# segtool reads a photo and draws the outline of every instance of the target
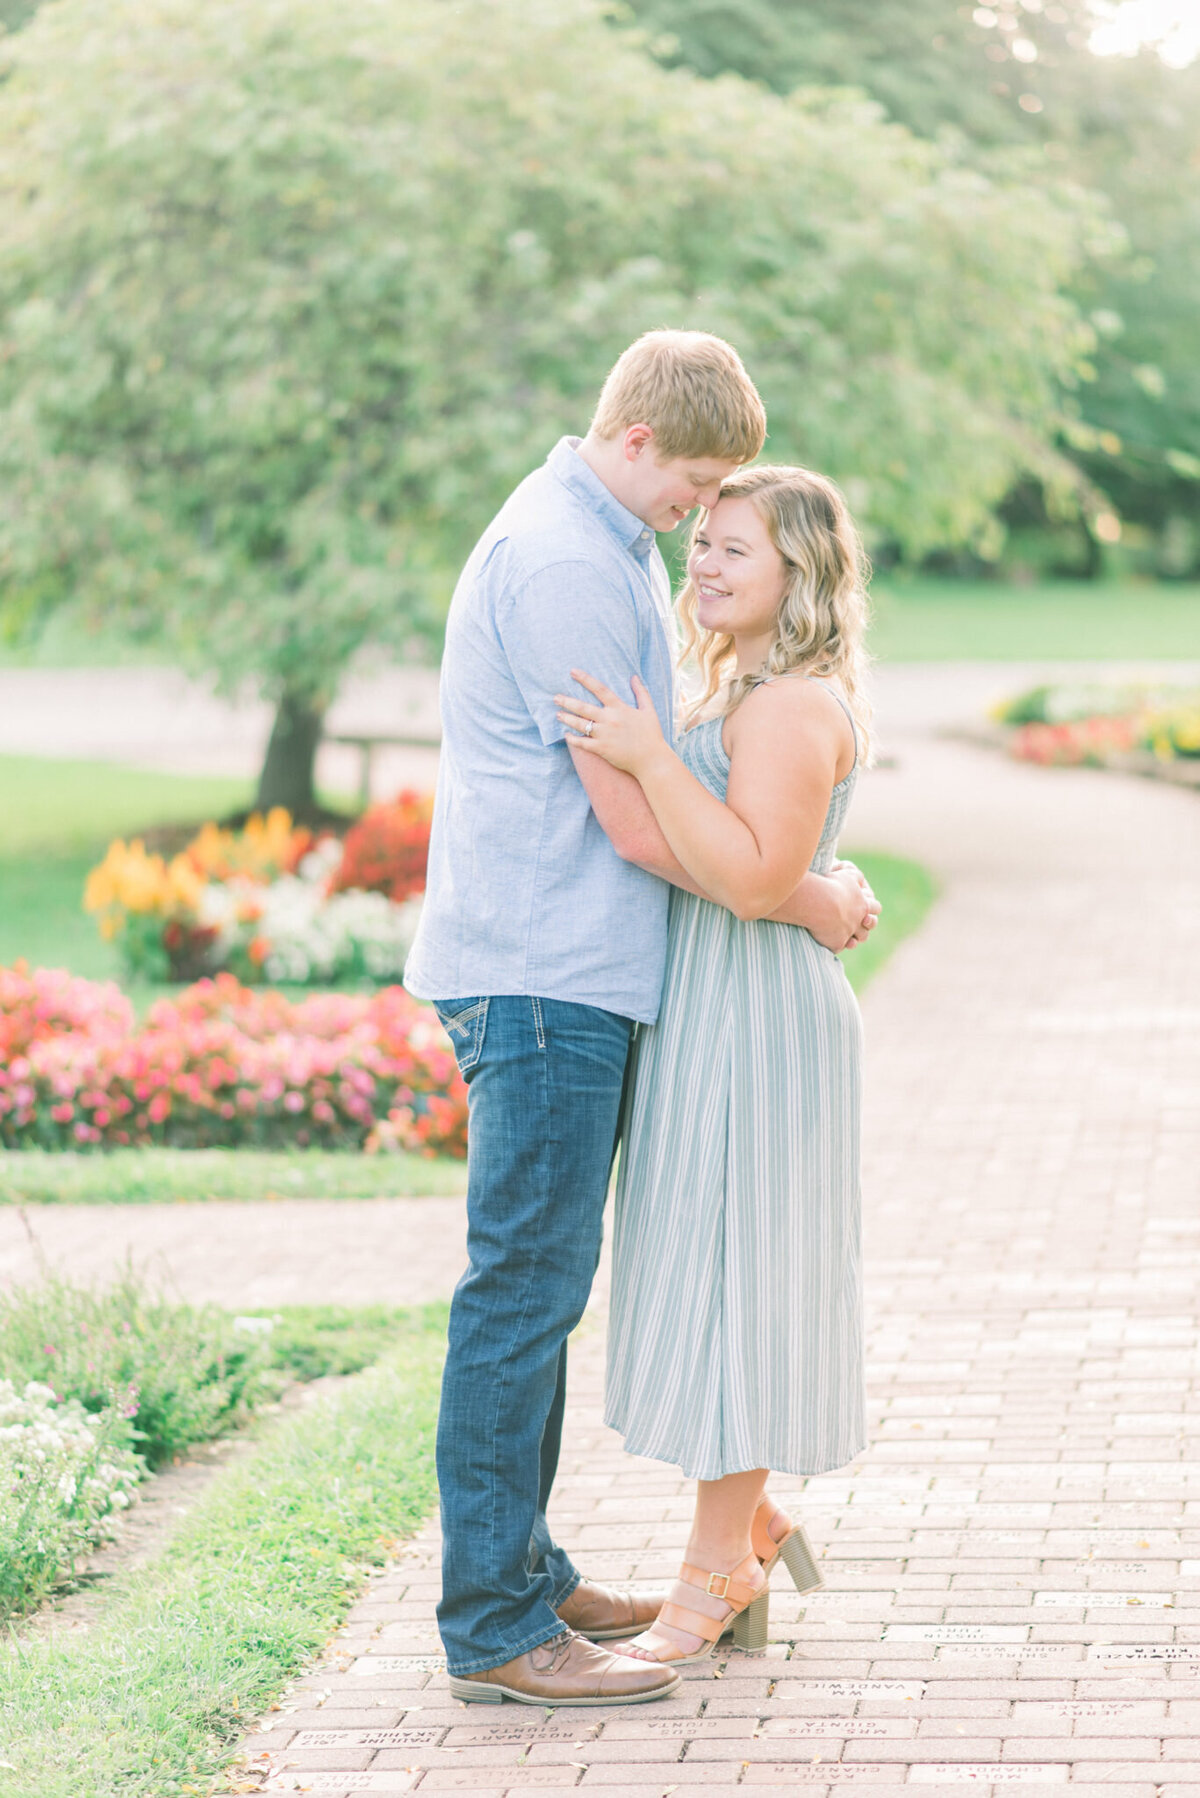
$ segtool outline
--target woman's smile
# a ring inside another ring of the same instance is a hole
[[[687,572],[696,592],[696,619],[703,629],[731,635],[737,640],[739,659],[745,656],[749,665],[758,663],[769,645],[786,582],[786,568],[756,508],[748,498],[722,497],[701,521],[694,539]]]

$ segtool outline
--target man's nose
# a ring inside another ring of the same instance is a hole
[[[707,509],[711,509],[718,501],[722,484],[717,480],[696,492],[694,503]]]

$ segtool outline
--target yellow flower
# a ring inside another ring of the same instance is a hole
[[[198,872],[186,853],[174,857],[167,872],[167,896],[171,902],[171,910],[183,908],[193,912],[198,905],[206,882],[203,874]]]

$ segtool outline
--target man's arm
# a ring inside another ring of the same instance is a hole
[[[568,745],[573,762],[600,825],[620,857],[673,884],[702,897],[709,897],[689,876],[673,854],[635,777]],[[806,874],[789,898],[771,916],[773,920],[805,927],[823,946],[837,952],[865,940],[881,910],[862,874],[848,862],[829,875]]]

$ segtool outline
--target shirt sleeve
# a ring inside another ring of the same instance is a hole
[[[500,640],[519,690],[546,746],[563,741],[568,733],[556,716],[555,693],[589,695],[571,680],[569,669],[576,666],[607,685],[621,698],[633,704],[632,675],[642,672],[637,611],[632,593],[586,561],[558,562],[536,573],[497,606],[496,621]]]

